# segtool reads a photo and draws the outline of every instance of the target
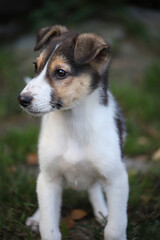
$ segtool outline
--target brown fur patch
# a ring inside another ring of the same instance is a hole
[[[59,81],[53,81],[52,86],[54,90],[54,98],[56,99],[60,99],[63,104],[63,108],[68,108],[72,107],[75,103],[89,94],[90,90],[90,85],[91,79],[90,75],[86,74],[81,74],[80,76],[76,77],[69,76],[67,79]]]
[[[65,71],[70,73],[71,71],[71,69],[66,58],[63,56],[57,56],[57,57],[53,59],[49,66],[49,71],[53,71],[52,72],[56,69],[61,69],[65,70]]]
[[[44,63],[45,55],[44,51],[43,51],[36,60],[37,66],[37,70],[39,70],[43,64]]]
[[[80,64],[89,63],[93,63],[93,62],[98,65],[99,65],[107,61],[108,57],[108,51],[109,47],[107,43],[104,40],[104,39],[97,35],[92,33],[84,33],[79,35],[76,41],[74,52],[74,58],[76,63]]]

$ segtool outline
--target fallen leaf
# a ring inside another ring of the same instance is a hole
[[[152,127],[148,127],[148,125],[145,129],[145,130],[150,136],[156,138],[154,139],[159,139],[160,133],[159,131],[156,131],[158,130]]]
[[[152,156],[152,159],[155,161],[159,161],[160,159],[160,149],[157,150],[157,152],[156,150]]]
[[[7,168],[7,172],[9,173],[10,172],[16,172],[17,170],[16,166],[15,165],[11,165],[13,166]]]
[[[87,216],[87,212],[83,210],[79,209],[76,209],[72,211],[70,217],[70,219],[75,220],[80,220]]]
[[[140,197],[143,202],[147,204],[149,202],[150,198],[146,195],[141,195]]]
[[[38,162],[38,157],[36,153],[29,153],[27,156],[27,163],[30,165],[36,165]]]
[[[74,220],[73,220],[69,218],[67,222],[68,229],[69,229],[73,228],[75,224]]]
[[[65,227],[67,230],[68,230],[74,227],[75,223],[75,221],[73,220],[69,217],[70,218],[62,217],[61,222],[61,226]]]
[[[149,139],[143,136],[142,136],[138,138],[138,143],[141,145],[147,145],[149,141],[147,140]]]
[[[139,155],[138,158],[138,160],[142,162],[146,162],[148,158],[148,156],[146,155]]]

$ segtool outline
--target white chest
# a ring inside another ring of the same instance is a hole
[[[114,123],[114,108],[111,106],[107,108],[100,106],[95,106],[94,111],[92,105],[88,108],[87,104],[87,108],[83,108],[72,110],[72,112],[61,112],[51,113],[45,116],[42,123],[42,127],[39,144],[39,158],[41,171],[46,171],[48,175],[53,176],[61,175],[67,184],[79,188],[86,188],[103,175],[103,168],[107,173],[113,164],[113,159],[119,159],[120,153],[119,142]]]
[[[49,174],[53,176],[59,175],[63,178],[65,186],[69,186],[78,189],[86,189],[95,182],[99,175],[98,171],[94,163],[94,159],[92,158],[93,148],[96,152],[96,150],[88,138],[83,136],[83,131],[78,139],[77,133],[71,132],[68,128],[68,134],[66,135],[65,130],[60,134],[56,134],[56,129],[51,135],[51,129],[44,139],[43,135],[40,143],[39,150],[39,154],[41,169],[45,170]]]
[[[90,186],[100,177],[98,172],[94,165],[90,162],[88,160],[84,160],[76,163],[69,163],[64,160],[66,159],[62,159],[60,164],[61,164],[60,168],[61,170],[61,174],[63,177],[64,182],[66,186],[72,187],[76,189],[88,189],[89,185]]]

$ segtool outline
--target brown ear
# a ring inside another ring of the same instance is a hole
[[[81,64],[88,63],[94,61],[98,62],[96,63],[101,63],[107,60],[109,56],[109,52],[110,52],[108,44],[104,41],[104,39],[99,36],[95,34],[89,33],[83,33],[85,34],[80,34],[77,38],[74,51],[74,59],[77,64]]]
[[[68,31],[66,27],[64,26],[58,25],[54,25],[56,26],[51,26],[43,28],[40,29],[37,34],[37,39],[36,46],[34,48],[35,51],[37,51],[41,49],[50,39],[52,37],[60,35],[62,32],[66,32]]]

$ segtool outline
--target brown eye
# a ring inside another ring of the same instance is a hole
[[[56,74],[59,78],[63,78],[66,77],[67,73],[67,72],[62,69],[58,69],[56,73]]]
[[[35,74],[37,71],[37,64],[38,63],[34,62],[33,63],[35,67]]]

